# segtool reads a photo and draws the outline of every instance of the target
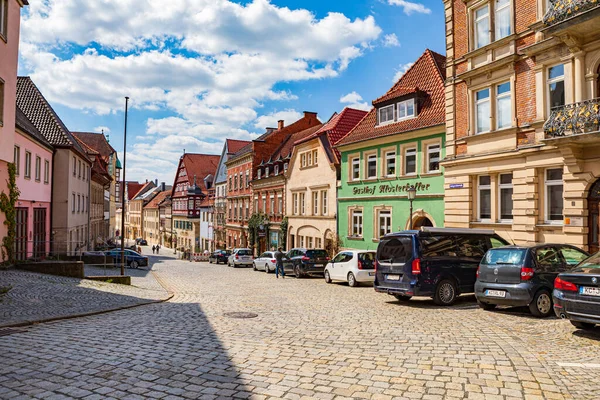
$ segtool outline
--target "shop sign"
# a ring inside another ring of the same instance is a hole
[[[418,193],[419,192],[426,191],[430,189],[430,184],[424,184],[420,182],[413,183],[415,184],[408,183],[403,185],[397,184],[384,184],[371,186],[357,187],[353,188],[353,195],[364,195],[387,194],[391,194],[407,192],[407,191],[413,184]]]
[[[460,183],[458,184],[450,184],[449,187],[451,189],[462,189],[464,186],[464,184]]]
[[[582,227],[583,227],[584,223],[584,218],[582,217],[565,217],[564,221],[565,225],[571,226]]]

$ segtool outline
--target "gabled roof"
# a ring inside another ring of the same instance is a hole
[[[232,157],[227,161],[232,160],[241,157],[248,154],[252,152],[253,147],[252,146],[252,142],[248,142],[247,144],[242,147],[236,152],[232,155]],[[252,141],[262,141],[275,132],[276,131],[267,131]]]
[[[146,183],[142,184],[141,188],[132,196],[127,196],[130,197],[130,200],[139,200],[138,197],[151,189],[156,187],[153,181],[147,181]]]
[[[79,152],[82,157],[86,158],[85,153],[78,142],[74,140],[71,133],[30,78],[28,77],[18,77],[17,82],[17,93],[16,100],[18,108],[20,108],[28,119],[53,146],[72,147]]]
[[[72,135],[81,142],[85,143],[88,146],[104,157],[109,157],[111,154],[116,152],[114,148],[109,144],[104,135],[100,133],[82,132],[72,132]]]
[[[100,155],[100,153],[88,145],[76,136],[73,136],[74,140],[79,143],[80,146],[84,149],[87,154],[96,155]]]
[[[230,139],[226,139],[227,149],[228,154],[234,154],[240,150],[240,149],[249,144],[251,144],[251,141],[239,140]]]
[[[135,196],[142,188],[144,184],[137,182],[128,182],[130,181],[126,182],[127,190],[127,194],[128,200],[132,200]]]
[[[170,190],[167,190],[160,192],[143,208],[148,209],[158,208],[159,204],[169,196],[170,192]]]
[[[206,187],[204,182],[204,178],[209,175],[214,175],[216,171],[220,159],[219,155],[198,154],[192,153],[184,153],[182,160],[186,169],[188,181],[191,186],[194,182],[194,176],[196,176],[196,185],[201,188],[203,192],[206,192]]]
[[[272,157],[272,159],[277,159],[280,157],[284,158],[288,157],[291,153],[296,142],[301,141],[306,138],[315,134],[324,124],[319,124],[310,128],[291,134],[281,145],[275,152]]]
[[[16,110],[16,118],[15,123],[17,128],[30,136],[30,137],[46,147],[52,150],[52,146],[50,143],[39,131],[35,126],[27,117],[17,105]]]
[[[421,56],[386,94],[375,101],[376,104],[413,93],[417,93],[418,105],[418,117],[378,126],[377,122],[377,109],[373,108],[352,131],[338,142],[337,146],[341,146],[376,138],[444,124],[445,120],[445,97],[444,86],[446,57],[427,49]]]

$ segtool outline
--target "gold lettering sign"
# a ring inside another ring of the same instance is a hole
[[[419,192],[429,190],[431,184],[424,184],[420,182],[415,182],[417,183],[411,184],[382,184],[378,186],[371,186],[357,187],[353,188],[353,195],[375,195],[376,193],[381,194],[388,194],[405,193],[413,184],[418,193]]]

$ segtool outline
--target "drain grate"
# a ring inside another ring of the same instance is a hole
[[[232,318],[244,319],[253,318],[259,317],[258,316],[258,314],[247,312],[231,312],[223,314],[227,317]]]
[[[5,328],[1,328],[3,329],[0,329],[0,337],[3,336],[7,336],[13,334],[27,332],[27,330],[25,329],[6,328]]]

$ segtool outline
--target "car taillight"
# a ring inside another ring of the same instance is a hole
[[[374,263],[373,263],[375,271],[377,271],[378,267],[378,263],[377,260],[374,260]]]
[[[476,273],[476,278],[479,278],[480,270],[480,266],[478,266]]]
[[[567,291],[576,291],[578,290],[576,285],[570,282],[561,279],[561,278],[557,277],[554,282],[554,288],[558,290]]]
[[[236,254],[235,257],[236,260],[239,259],[239,255]]]
[[[521,267],[521,273],[520,271],[521,280],[525,281],[528,280],[532,279],[534,275],[534,271],[533,268],[523,267]]]
[[[330,257],[326,256],[328,257],[325,257],[326,261],[330,261]]]
[[[276,261],[277,260],[273,259],[272,258],[271,263],[276,263]]]
[[[412,260],[412,274],[415,275],[421,274],[421,261],[419,258]]]
[[[300,259],[303,261],[310,261],[310,258],[306,256],[304,256]]]
[[[361,270],[363,269],[363,265],[361,261],[359,259],[358,262],[358,269]]]

